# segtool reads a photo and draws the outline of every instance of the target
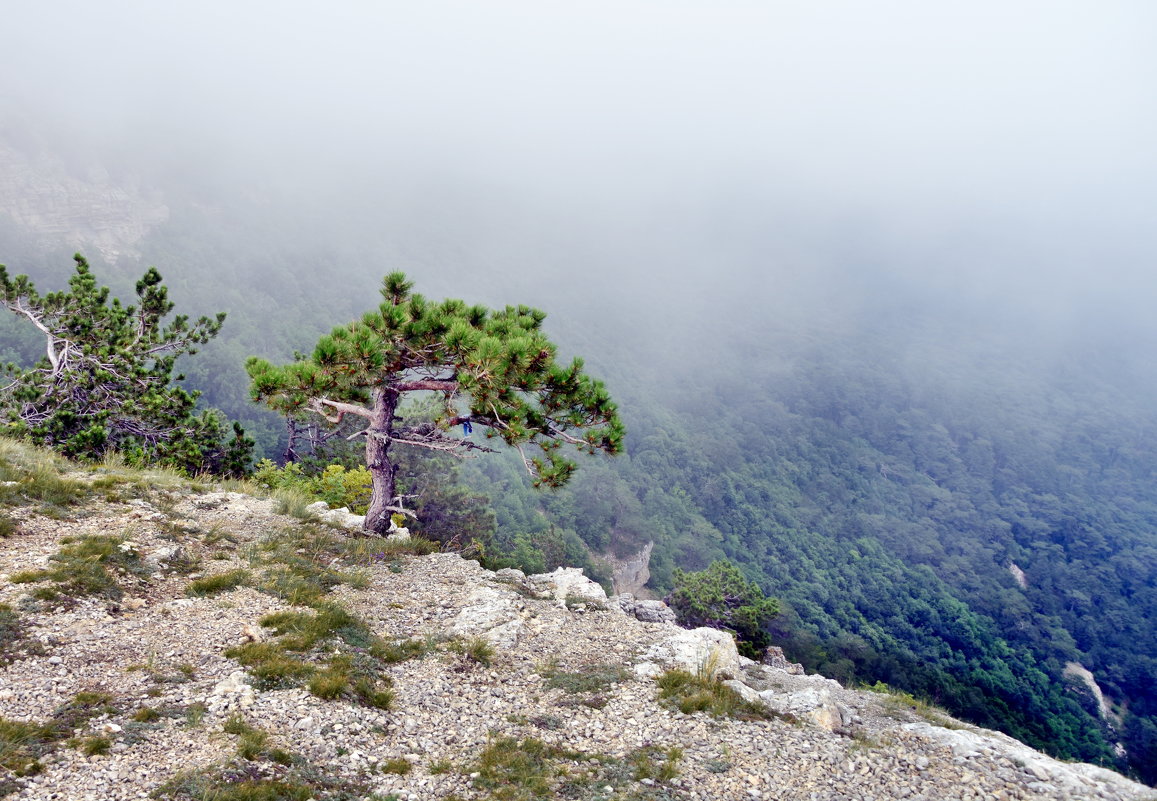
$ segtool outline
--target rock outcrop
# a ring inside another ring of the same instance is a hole
[[[155,197],[151,197],[131,182],[115,183],[101,167],[90,167],[78,175],[69,171],[61,159],[44,154],[26,153],[0,143],[0,196],[5,199],[0,211],[34,236],[82,250],[96,249],[109,264],[126,255],[137,256],[136,245],[152,229],[169,219],[169,209]]]

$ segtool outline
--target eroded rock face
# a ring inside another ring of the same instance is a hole
[[[803,665],[798,663],[791,663],[785,656],[782,648],[777,646],[769,646],[761,658],[761,663],[773,668],[781,670],[792,675],[803,675],[805,672]]]
[[[101,167],[91,166],[82,176],[71,172],[60,158],[43,153],[30,154],[0,144],[0,195],[6,199],[0,211],[10,217],[13,222],[38,236],[85,250],[95,248],[108,263],[114,263],[122,256],[139,256],[136,246],[148,232],[168,219],[170,210],[161,201],[128,182],[117,184]]]
[[[628,593],[635,595],[642,593],[650,577],[649,562],[654,546],[654,542],[648,542],[640,551],[622,560],[611,558],[613,569],[612,581],[616,594],[623,594]]]

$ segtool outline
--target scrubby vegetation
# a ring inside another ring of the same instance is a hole
[[[743,720],[767,719],[778,716],[764,705],[745,701],[738,693],[709,674],[695,674],[685,670],[672,669],[667,671],[658,678],[659,698],[685,714],[704,711],[715,717],[732,717]]]
[[[10,771],[16,778],[34,775],[42,769],[39,759],[63,742],[72,738],[74,730],[82,729],[90,718],[115,711],[112,697],[104,693],[85,691],[76,694],[71,700],[57,708],[49,719],[40,723],[16,721],[0,718],[0,767]],[[99,736],[74,739],[72,745],[92,753],[100,753],[107,747]],[[14,785],[6,785],[0,779],[0,798],[18,788]]]
[[[122,582],[129,580],[140,580],[150,572],[141,560],[134,544],[123,536],[87,535],[74,542],[63,540],[67,544],[50,560],[58,564],[49,569],[16,573],[8,579],[13,583],[51,582],[50,586],[39,588],[32,593],[33,597],[51,603],[67,603],[79,596],[97,596],[115,600],[124,596]]]

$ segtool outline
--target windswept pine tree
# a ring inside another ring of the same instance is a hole
[[[366,517],[365,529],[381,533],[389,527],[389,512],[407,512],[396,488],[397,465],[389,453],[394,443],[466,456],[491,449],[471,438],[475,427],[484,440],[496,438],[519,451],[537,486],[561,487],[577,466],[562,453],[565,445],[586,453],[618,453],[625,433],[615,405],[601,382],[586,375],[580,358],[562,366],[556,362],[556,348],[541,331],[545,313],[522,305],[497,311],[450,298],[437,304],[412,291],[412,285],[400,271],[385,276],[379,308],[321,338],[311,356],[279,367],[254,356],[247,361],[253,399],[293,417],[312,411],[336,426],[349,414],[365,420],[366,464],[373,476],[373,494]],[[417,392],[434,393],[441,398],[440,411],[433,420],[404,424],[396,413],[404,395]]]
[[[31,367],[7,364],[8,382],[0,390],[0,399],[10,430],[76,458],[99,459],[109,450],[117,450],[136,463],[157,463],[189,470],[239,474],[246,470],[253,445],[236,422],[229,437],[219,412],[196,412],[197,394],[175,386],[173,372],[177,358],[218,335],[226,314],[191,322],[185,314],[166,320],[174,308],[158,271],[151,267],[136,285],[137,304],[125,306],[104,287],[99,287],[85,259],[78,254],[68,290],[41,295],[26,274],[10,278],[5,267],[0,264],[0,300],[10,311],[26,319],[45,336],[45,356]]]

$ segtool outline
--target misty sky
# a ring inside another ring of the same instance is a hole
[[[322,198],[341,214],[403,218],[417,227],[432,208],[447,216],[439,230],[493,260],[539,236],[549,238],[557,269],[589,269],[595,277],[623,277],[641,291],[658,277],[694,291],[686,271],[705,268],[770,293],[786,285],[823,292],[831,269],[873,271],[948,294],[994,299],[1009,292],[1043,310],[1072,314],[1073,304],[1131,304],[1142,315],[1157,285],[1157,6],[1150,2],[1037,0],[948,2],[595,1],[581,2],[174,2],[123,0],[8,3],[0,62],[0,110],[17,108],[62,127],[83,147],[139,156],[156,175],[217,176],[222,187],[275,170],[287,195]],[[327,225],[320,219],[313,234],[324,242]]]

